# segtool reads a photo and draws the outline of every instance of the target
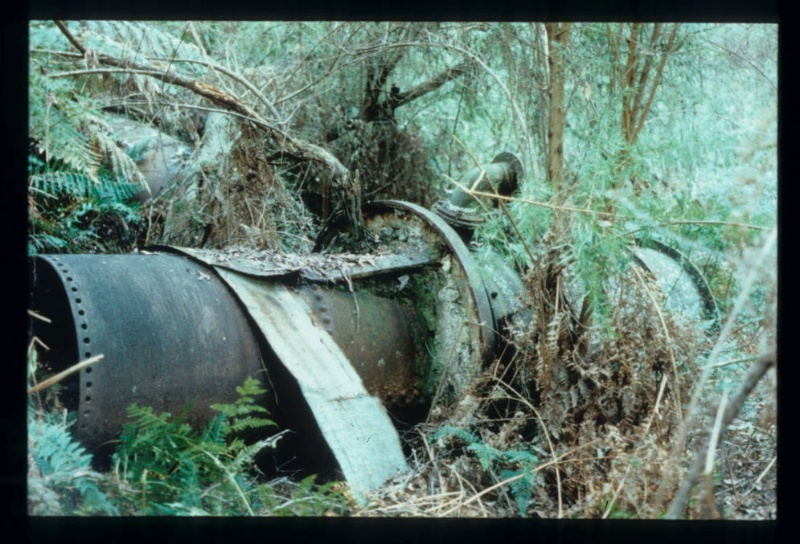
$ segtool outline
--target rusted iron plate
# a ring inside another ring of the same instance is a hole
[[[412,315],[408,308],[397,302],[361,291],[355,292],[323,288],[314,284],[297,290],[311,310],[317,326],[329,333],[351,363],[361,378],[367,391],[381,399],[387,409],[403,408],[416,401],[420,394],[417,385],[419,378],[415,373],[415,347],[412,335]]]
[[[58,348],[45,355],[56,371],[99,354],[105,355],[102,361],[81,371],[69,386],[77,393],[69,400],[77,404],[78,418],[75,435],[88,447],[96,451],[100,444],[118,437],[126,420],[126,409],[132,402],[175,414],[191,403],[195,407],[187,416],[188,422],[200,427],[214,415],[209,406],[214,403],[235,401],[237,387],[249,376],[256,376],[263,368],[257,340],[239,303],[213,271],[177,255],[75,255],[39,256],[32,259],[32,289],[31,308],[49,317],[53,324],[35,323],[34,333]]]
[[[313,282],[342,282],[388,274],[400,274],[413,271],[436,263],[436,253],[423,248],[398,254],[317,254],[302,255],[277,253],[273,251],[232,248],[217,250],[196,249],[172,246],[153,246],[150,250],[174,253],[188,256],[210,266],[226,268],[240,273],[263,278],[275,278],[293,276],[298,276]]]
[[[471,194],[469,191],[496,193],[501,195],[508,196],[516,192],[524,173],[522,162],[516,154],[509,152],[503,152],[496,156],[490,164],[474,168],[462,176],[448,200],[440,201],[433,206],[433,210],[451,225],[458,228],[472,229],[485,222],[485,218],[475,206],[482,197]]]
[[[329,334],[314,322],[313,313],[302,295],[281,283],[261,281],[220,267],[219,273],[237,294],[255,320],[275,354],[297,381],[304,399],[308,404],[323,435],[355,496],[363,502],[367,492],[376,488],[398,473],[408,469],[397,433],[379,400],[369,394],[346,355]]]
[[[399,201],[377,201],[364,206],[364,241],[359,244],[380,251],[387,250],[399,255],[413,251],[433,252],[437,257],[437,266],[416,271],[404,278],[409,286],[399,293],[414,303],[418,365],[424,368],[420,385],[424,398],[437,399],[441,396],[450,400],[460,397],[484,366],[494,359],[498,345],[494,315],[480,269],[461,237],[439,216],[417,205]],[[315,251],[331,251],[335,248],[350,248],[346,222],[341,218],[331,222],[320,235],[315,247]]]
[[[502,259],[498,257],[494,262],[488,262],[484,259],[480,264],[482,277],[490,300],[496,330],[500,330],[512,316],[517,315],[525,309],[522,300],[522,296],[525,291],[524,285],[518,273],[504,263]]]

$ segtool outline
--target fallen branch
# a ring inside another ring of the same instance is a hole
[[[283,155],[318,163],[330,172],[332,184],[344,190],[349,197],[359,189],[353,186],[349,170],[333,155],[324,148],[306,141],[296,139],[271,124],[258,113],[243,103],[239,98],[212,85],[199,81],[188,79],[172,72],[103,54],[92,53],[94,59],[100,64],[121,68],[139,73],[144,73],[160,81],[185,88],[209,100],[219,107],[247,118],[255,126],[265,132],[278,147]],[[345,202],[349,217],[353,223],[354,232],[359,233],[361,228],[360,198],[348,198]],[[55,24],[73,45],[77,49],[85,56],[89,51],[69,30],[63,21],[57,20]]]
[[[768,370],[776,364],[776,355],[774,351],[760,357],[747,373],[738,389],[724,411],[717,436],[712,433],[697,453],[696,457],[692,466],[684,480],[666,515],[666,519],[678,519],[683,515],[692,491],[705,468],[709,450],[717,448],[718,437],[723,436],[726,429],[737,416],[743,405],[745,400]]]
[[[437,89],[446,83],[459,77],[465,74],[472,64],[472,61],[464,61],[441,72],[430,80],[419,85],[405,92],[399,93],[395,98],[396,102],[393,107],[399,107]]]

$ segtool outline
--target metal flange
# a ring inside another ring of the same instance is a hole
[[[370,204],[367,209],[368,213],[382,209],[380,208],[406,211],[411,213],[423,222],[440,237],[455,260],[459,270],[450,272],[463,275],[468,295],[466,311],[474,318],[473,325],[478,325],[477,329],[480,336],[481,348],[481,358],[484,363],[489,364],[494,356],[497,338],[495,333],[491,303],[482,278],[480,269],[466,245],[456,231],[439,216],[421,206],[412,203],[401,201],[377,201]]]
[[[399,295],[408,297],[416,309],[418,359],[428,359],[431,366],[420,373],[423,396],[431,396],[443,391],[449,398],[458,398],[485,366],[494,359],[499,341],[490,298],[479,266],[458,233],[438,215],[418,205],[402,201],[376,201],[363,206],[366,243],[373,253],[391,252],[396,255],[419,251],[437,256],[430,266],[399,278],[410,285]],[[341,220],[331,224],[320,234],[316,249],[330,251],[341,242],[350,243],[345,223]],[[387,270],[387,276],[398,276],[393,270]],[[349,250],[364,251],[363,246]]]

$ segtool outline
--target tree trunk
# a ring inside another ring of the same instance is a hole
[[[562,194],[563,186],[563,162],[564,156],[563,145],[565,121],[564,98],[564,68],[566,60],[565,52],[569,39],[571,23],[547,23],[545,27],[547,35],[549,79],[548,86],[549,104],[547,142],[547,178],[557,192],[559,201],[563,198]]]

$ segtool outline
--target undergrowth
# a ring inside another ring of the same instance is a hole
[[[131,201],[130,197],[141,189],[140,184],[117,181],[106,167],[99,169],[94,179],[61,161],[46,161],[32,152],[28,157],[28,180],[29,186],[28,209],[28,253],[75,253],[124,252],[136,247],[143,223],[138,204]]]
[[[254,431],[263,436],[263,430],[276,427],[266,409],[259,403],[266,391],[255,378],[249,378],[237,389],[238,397],[233,403],[212,405],[218,415],[201,430],[193,429],[181,416],[155,412],[152,408],[132,404],[128,409],[129,422],[122,433],[108,473],[97,472],[92,466],[92,455],[71,436],[72,415],[47,410],[37,402],[38,396],[31,394],[28,413],[28,510],[31,515],[127,515],[230,516],[341,515],[351,507],[345,486],[337,482],[317,483],[315,474],[296,482],[284,477],[268,482],[254,461],[261,451],[276,447],[284,431],[257,440],[245,439],[241,433]],[[35,350],[31,347],[29,358],[30,377],[37,370]]]

